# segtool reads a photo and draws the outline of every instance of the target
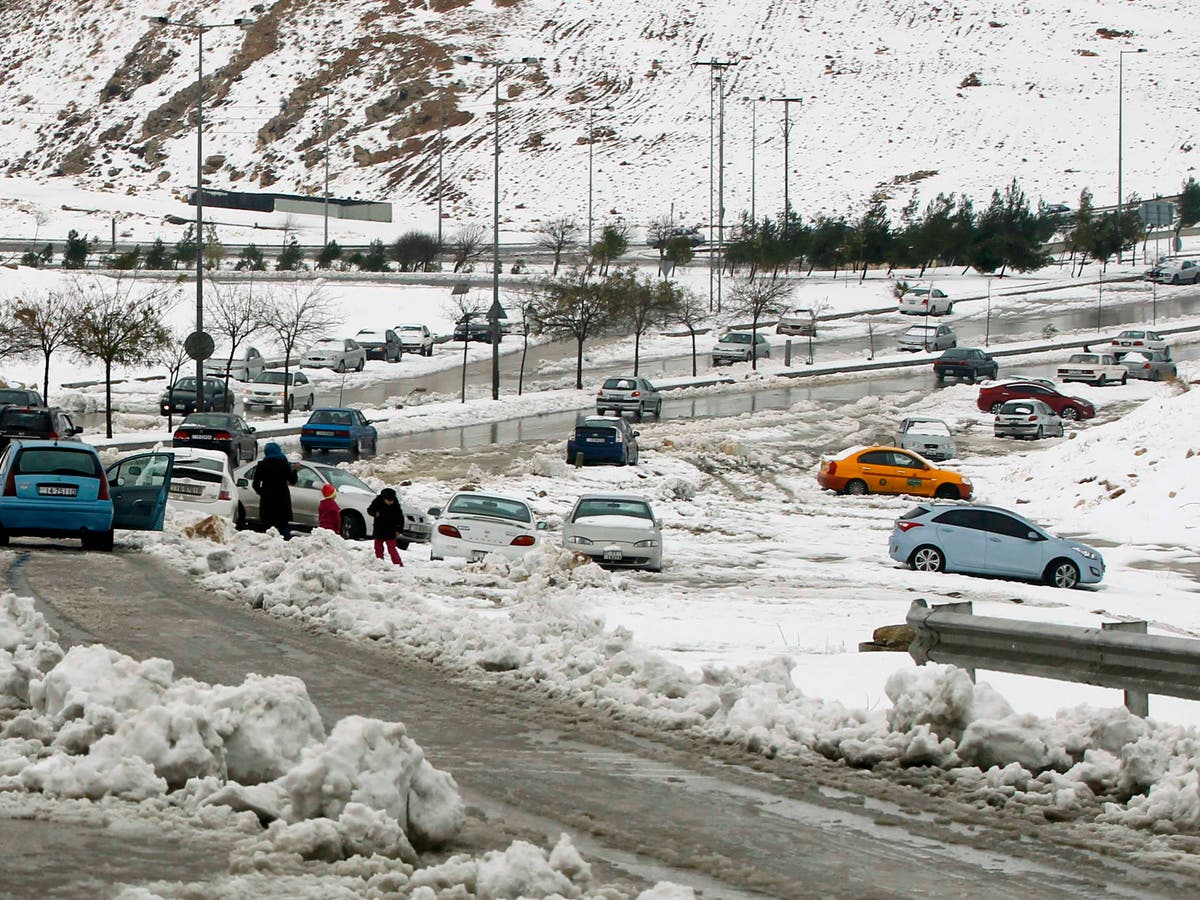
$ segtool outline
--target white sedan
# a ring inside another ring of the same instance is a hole
[[[262,372],[251,382],[245,385],[241,392],[242,405],[248,412],[252,407],[260,406],[265,410],[277,408],[282,410],[284,402],[285,381],[287,385],[289,411],[299,408],[311,411],[315,402],[315,388],[303,372],[285,372],[281,370],[268,370]]]
[[[662,536],[661,521],[656,519],[648,501],[636,495],[617,493],[591,493],[579,497],[563,525],[563,548],[589,557],[601,565],[641,568],[656,572],[662,569]]]
[[[228,455],[222,451],[184,447],[180,448],[160,448],[144,469],[128,468],[124,471],[134,485],[151,485],[159,483],[166,466],[166,454],[174,456],[171,480],[168,490],[168,505],[172,509],[208,516],[218,516],[234,520],[238,509],[238,493],[230,467]],[[144,455],[144,451],[136,451],[133,456]]]
[[[547,524],[536,520],[528,503],[517,498],[471,491],[460,491],[452,496],[445,508],[430,508],[429,515],[436,518],[431,539],[430,559],[438,560],[448,557],[459,557],[474,561],[481,560],[490,553],[498,553],[510,559],[518,559],[540,543],[540,531],[545,530]]]
[[[1168,347],[1166,340],[1156,332],[1145,330],[1124,330],[1112,340],[1110,351],[1119,359],[1126,353],[1134,351],[1153,350],[1166,351]]]

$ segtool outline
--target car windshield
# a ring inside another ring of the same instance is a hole
[[[63,475],[99,478],[101,474],[98,458],[92,452],[62,448],[30,449],[22,450],[17,459],[14,471],[16,475]]]
[[[575,520],[589,517],[604,516],[622,516],[640,518],[653,521],[653,515],[647,502],[634,500],[600,499],[585,499],[580,501],[575,513]]]
[[[406,332],[422,332],[422,326],[416,325],[401,325],[398,330]]]
[[[370,330],[363,330],[358,333],[357,337],[360,339],[371,340],[382,340],[383,338],[381,332]]]
[[[1069,358],[1068,363],[1094,364],[1100,363],[1098,355],[1092,354],[1072,354]]]
[[[202,413],[189,415],[183,422],[180,427],[191,426],[229,428],[233,426],[234,420],[232,416],[221,414]]]
[[[263,371],[254,379],[255,383],[280,385],[293,383],[293,377],[291,373],[287,373],[270,371]]]
[[[308,424],[314,424],[337,425],[348,426],[353,424],[353,416],[349,411],[341,410],[317,410],[310,417]]]
[[[0,404],[26,404],[31,398],[31,393],[23,390],[0,390]]]
[[[193,391],[195,390],[196,382],[194,377],[187,377],[177,380],[174,386],[175,390]]]
[[[909,291],[910,294],[919,296],[926,295],[930,293],[929,289],[925,288],[914,288]]]
[[[608,378],[603,385],[603,389],[616,390],[633,390],[637,389],[637,382],[632,379],[624,378]]]
[[[374,489],[352,474],[342,469],[334,467],[316,467],[318,472],[329,482],[339,489],[347,487],[357,489],[372,494],[376,493]]]
[[[728,343],[751,343],[751,337],[749,334],[741,333],[732,333],[725,336],[722,340]]]
[[[327,338],[316,341],[312,349],[343,349],[343,341],[340,339]]]
[[[459,494],[453,498],[447,508],[446,512],[471,515],[478,515],[527,523],[532,522],[532,516],[528,507],[522,502],[504,498],[475,494]]]

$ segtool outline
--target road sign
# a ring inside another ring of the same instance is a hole
[[[1149,228],[1159,228],[1168,227],[1175,222],[1175,204],[1168,201],[1144,201],[1139,208],[1139,215],[1144,225]]]
[[[193,332],[185,339],[184,346],[185,351],[191,359],[203,361],[212,357],[215,347],[214,339],[207,333],[203,332]]]
[[[493,300],[486,317],[489,322],[495,323],[502,319],[507,319],[507,313],[497,300]]]

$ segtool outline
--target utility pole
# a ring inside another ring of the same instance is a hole
[[[323,250],[329,246],[329,117],[330,98],[327,90],[325,96],[324,125],[324,181],[323,210],[324,225],[323,236]]]
[[[756,116],[758,103],[766,100],[766,96],[744,97],[741,100],[750,102],[752,109],[752,142],[751,165],[751,184],[750,201],[751,221],[757,224],[756,207],[756,164],[757,136]]]
[[[443,242],[443,208],[444,186],[443,166],[444,146],[445,112],[445,98],[446,86],[443,85],[440,92],[439,107],[438,154],[437,224],[437,240],[440,253]]]
[[[713,60],[693,62],[693,67],[704,66],[709,69],[710,125],[710,149],[709,238],[710,242],[709,259],[709,308],[720,310],[720,274],[723,264],[717,269],[723,244],[723,178],[724,70],[738,64],[737,60]],[[713,93],[715,86],[719,86],[721,95],[719,103],[720,115],[720,147],[718,159],[714,160],[714,147],[718,106]],[[720,168],[719,176],[714,170],[714,161]],[[714,205],[714,191],[719,195]],[[712,245],[715,241],[716,250]]]
[[[588,184],[587,243],[589,254],[593,245],[593,184],[594,162],[594,119],[596,110],[607,111],[614,109],[610,103],[600,107],[589,107],[588,144],[589,149],[588,158]]]
[[[784,141],[784,219],[782,227],[785,237],[790,229],[790,198],[789,194],[790,170],[789,150],[790,138],[790,123],[789,112],[791,103],[802,103],[802,98],[796,97],[778,97],[771,98],[771,102],[780,102],[784,104],[784,119],[783,123]]]
[[[1119,62],[1118,93],[1118,126],[1117,205],[1115,211],[1115,221],[1117,229],[1118,245],[1117,251],[1118,263],[1120,265],[1122,252],[1121,247],[1123,237],[1121,227],[1121,212],[1124,201],[1122,178],[1123,172],[1122,160],[1123,140],[1123,57],[1127,54],[1146,53],[1146,48],[1139,48],[1135,50],[1123,50],[1118,52]]]

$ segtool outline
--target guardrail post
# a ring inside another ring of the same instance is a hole
[[[785,342],[785,356],[784,360],[786,368],[791,366],[792,352],[792,342],[790,339]]]
[[[1129,712],[1142,718],[1147,718],[1149,714],[1148,705],[1148,693],[1144,691],[1130,690],[1124,690],[1124,704]],[[1148,623],[1143,620],[1121,622],[1108,622],[1102,623],[1102,630],[1129,632],[1141,634],[1147,634]]]
[[[933,607],[933,612],[943,611],[949,613],[953,613],[965,615],[973,615],[973,605],[972,601],[953,601],[942,604],[938,604]],[[976,669],[972,667],[960,666],[968,675],[972,683],[976,683]]]

